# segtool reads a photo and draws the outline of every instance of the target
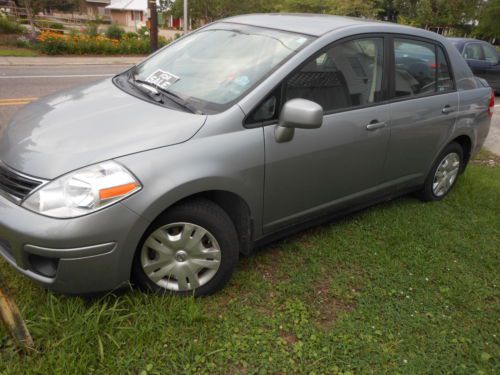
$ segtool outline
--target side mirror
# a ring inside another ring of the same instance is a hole
[[[284,104],[280,116],[278,124],[275,129],[275,137],[277,142],[280,143],[290,141],[293,137],[295,128],[308,129],[315,129],[321,127],[323,120],[323,109],[318,103],[303,99],[291,99]]]

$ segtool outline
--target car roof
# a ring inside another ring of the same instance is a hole
[[[456,44],[464,44],[470,42],[486,43],[488,43],[482,40],[471,38],[467,38],[451,37],[446,38],[453,43]]]
[[[372,20],[331,15],[315,14],[285,13],[267,13],[265,14],[249,14],[232,17],[221,20],[223,22],[229,22],[254,26],[263,27],[293,32],[315,36],[320,36],[334,30],[350,26],[375,24],[379,25],[384,22]],[[401,27],[406,29],[404,26]]]

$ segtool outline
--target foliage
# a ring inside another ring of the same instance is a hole
[[[92,36],[83,34],[77,35],[64,35],[47,31],[38,36],[38,47],[41,52],[50,55],[73,54],[83,55],[84,54],[149,54],[150,50],[150,40],[146,38],[130,37],[124,34],[120,40],[108,38],[102,35]],[[169,43],[164,37],[159,37],[159,46],[161,47]]]
[[[495,38],[500,39],[500,0],[489,0],[482,8],[478,18],[479,20],[479,24],[476,30],[474,31],[475,35],[486,38]]]
[[[126,32],[125,31],[122,27],[117,24],[114,23],[110,25],[106,31],[106,37],[110,38],[111,39],[115,39],[120,40],[124,34]]]
[[[90,22],[92,23],[88,23],[84,30],[84,32],[87,36],[96,38],[99,34],[99,27],[96,23]]]
[[[10,20],[6,17],[4,17],[0,14],[0,33],[3,34],[18,34],[23,33],[25,29],[19,24],[16,22]]]
[[[498,271],[500,240],[500,168],[472,163],[461,177],[452,193],[441,202],[424,204],[410,197],[397,199],[273,244],[250,257],[243,258],[232,280],[224,290],[210,297],[198,299],[160,296],[132,291],[96,298],[63,296],[43,290],[0,259],[0,271],[20,307],[37,345],[37,350],[29,356],[20,357],[6,333],[0,328],[0,373],[5,375],[30,374],[289,374],[451,374],[462,375],[498,373],[499,333],[498,320],[500,275]]]
[[[149,38],[149,30],[146,26],[142,26],[138,31],[137,29],[137,35],[141,38]]]
[[[55,32],[63,33],[64,27],[64,25],[60,23],[47,20],[40,20],[42,21],[37,21],[36,24],[39,27],[52,29],[52,31],[56,30]]]

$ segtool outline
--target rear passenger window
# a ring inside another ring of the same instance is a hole
[[[327,112],[374,103],[383,100],[382,76],[383,68],[383,38],[366,38],[345,42],[337,45],[315,57],[296,73],[290,77],[286,83],[286,101],[295,98],[304,98],[315,102],[321,105],[326,113]]]
[[[432,93],[443,92],[453,89],[453,81],[451,77],[450,70],[442,48],[430,43],[404,39],[394,39],[395,69],[394,73],[395,89],[395,96],[399,98],[404,97],[427,95]]]

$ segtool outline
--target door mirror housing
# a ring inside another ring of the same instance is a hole
[[[291,99],[284,104],[279,119],[278,125],[276,126],[275,133],[276,140],[280,143],[290,141],[293,137],[295,128],[306,129],[315,129],[320,128],[323,122],[323,108],[317,103],[304,99]]]

